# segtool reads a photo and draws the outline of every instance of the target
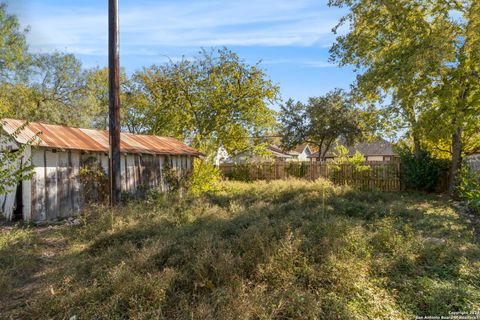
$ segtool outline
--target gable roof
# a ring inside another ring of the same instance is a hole
[[[16,142],[22,144],[31,143],[36,146],[60,149],[79,150],[97,152],[109,152],[109,135],[107,130],[86,129],[55,125],[46,124],[37,122],[27,122],[22,120],[8,119],[2,119],[0,125],[8,134],[13,135]],[[122,153],[137,153],[167,155],[184,155],[199,156],[203,155],[195,149],[174,138],[149,135],[141,135],[126,133],[121,133],[121,142],[120,147]]]
[[[268,145],[267,148],[271,153],[274,157],[279,158],[291,158],[291,155],[283,151],[282,149],[275,145]]]
[[[376,141],[368,142],[361,142],[356,144],[352,146],[346,146],[349,152],[348,155],[353,156],[357,150],[363,155],[366,156],[394,156],[398,155],[394,151],[391,143],[385,140],[381,139]],[[330,158],[335,156],[334,151],[335,153],[335,146],[331,146],[327,152],[325,156]],[[318,152],[315,152],[309,157],[314,158],[318,158]]]
[[[300,154],[308,147],[309,149],[309,145],[307,144],[301,144],[297,146],[292,150],[291,151],[291,152],[295,152],[299,154]]]

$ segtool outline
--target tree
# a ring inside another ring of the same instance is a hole
[[[90,126],[93,110],[91,100],[87,99],[87,89],[84,72],[80,61],[74,55],[57,52],[50,54],[33,55],[32,62],[28,69],[28,79],[23,82],[11,83],[7,82],[0,84],[0,98],[3,102],[2,109],[5,116],[33,121],[40,121],[57,124],[80,126]]]
[[[18,20],[14,15],[7,14],[5,4],[0,4],[0,112],[6,117],[13,117],[33,121],[37,120],[63,124],[82,125],[88,123],[88,105],[84,100],[84,77],[81,63],[74,55],[59,53],[32,55],[28,53],[25,36],[28,30],[21,30]]]
[[[281,108],[279,120],[280,124],[280,133],[282,137],[282,146],[286,149],[292,149],[297,145],[303,143],[309,143],[318,147],[319,153],[319,159],[324,160],[327,152],[337,139],[342,138],[346,144],[353,144],[362,134],[361,124],[359,120],[362,111],[354,107],[348,100],[344,92],[338,89],[328,93],[324,96],[314,98],[310,98],[307,104],[290,100]]]
[[[359,173],[368,171],[372,168],[370,166],[365,164],[365,156],[356,150],[352,157],[350,156],[348,148],[343,145],[338,144],[333,152],[335,157],[330,167],[331,171],[330,173],[333,179],[340,179],[344,180],[348,177],[342,176],[343,175],[342,167],[346,165],[350,166],[354,173]]]
[[[81,62],[72,54],[66,54],[58,52],[57,53],[36,55],[34,61],[30,85],[37,93],[37,97],[36,101],[38,113],[29,117],[33,120],[38,120],[67,125],[83,126],[88,125],[91,119],[91,113],[90,106],[85,99],[87,86],[86,87],[85,74]]]
[[[451,179],[449,185],[449,193],[454,195],[462,165],[462,156],[480,146],[480,142],[478,138],[480,130],[480,1],[465,1],[463,6],[457,6],[462,16],[459,21],[452,21],[456,36],[455,43],[454,59],[447,64],[441,82],[438,87],[439,102],[436,108],[432,110],[426,118],[439,125],[427,127],[438,142],[450,140],[451,164]]]
[[[95,68],[86,71],[86,98],[90,107],[91,117],[91,126],[100,129],[108,130],[109,103],[108,68]],[[137,90],[133,81],[126,74],[123,69],[120,74],[120,83],[121,89],[120,94],[121,104],[122,126],[131,133],[140,133],[144,132],[140,122],[137,118],[142,116],[137,112],[144,109],[146,102],[142,100],[143,96],[141,92]]]
[[[109,96],[108,73],[108,68],[95,68],[87,71],[85,76],[86,82],[88,99],[92,106],[92,127],[104,130],[108,128],[109,106]]]
[[[15,16],[7,14],[5,4],[0,4],[0,120],[9,109],[9,104],[12,100],[11,89],[17,87],[16,83],[21,81],[24,77],[25,65],[28,63],[29,59],[25,37],[26,30],[21,30],[18,20]],[[11,188],[30,174],[31,167],[27,165],[20,167],[19,162],[23,154],[25,146],[20,146],[18,150],[14,150],[15,145],[12,142],[14,137],[5,133],[0,126],[0,195],[7,193]],[[21,89],[26,89],[20,85]],[[14,135],[19,133],[15,131]]]
[[[385,1],[363,0],[331,0],[330,5],[350,8],[349,12],[340,22],[334,31],[339,31],[342,26],[349,26],[349,32],[338,36],[336,42],[331,50],[332,59],[342,65],[354,65],[358,73],[356,84],[357,90],[367,100],[374,101],[391,100],[391,104],[388,108],[392,117],[397,116],[406,124],[417,154],[423,143],[435,136],[438,142],[445,139],[445,133],[450,135],[450,151],[452,158],[451,173],[454,178],[461,163],[465,135],[464,128],[469,126],[478,127],[478,122],[473,115],[478,112],[478,101],[475,97],[478,90],[478,65],[480,60],[474,58],[478,53],[479,34],[478,25],[479,6],[478,1],[468,0],[461,1],[433,0],[391,0]],[[454,190],[455,178],[450,183],[450,190]]]
[[[209,52],[203,50],[192,60],[183,59],[178,62],[170,62],[161,66],[152,66],[134,74],[132,80],[130,99],[136,102],[130,110],[129,118],[135,120],[135,127],[146,133],[175,136],[186,140],[194,146],[208,155],[213,155],[221,145],[230,153],[247,150],[254,147],[253,139],[271,131],[275,124],[274,111],[268,107],[278,100],[278,87],[271,82],[259,65],[248,65],[234,53],[225,48]]]
[[[0,80],[1,82],[18,80],[22,78],[24,69],[28,64],[30,57],[27,51],[27,47],[25,35],[28,30],[21,30],[17,17],[13,15],[9,15],[6,11],[6,3],[0,3]]]

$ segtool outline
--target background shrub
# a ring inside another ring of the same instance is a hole
[[[225,174],[225,177],[230,180],[233,180],[247,182],[251,182],[252,178],[250,172],[250,168],[248,164],[240,164],[234,166],[231,171]]]
[[[200,159],[195,159],[194,162],[193,171],[191,177],[191,181],[190,190],[193,195],[198,195],[210,192],[214,192],[220,190],[220,184],[221,176],[220,169],[211,163]]]
[[[348,167],[355,173],[368,172],[371,168],[370,166],[365,164],[365,157],[357,150],[351,158],[349,155],[349,151],[346,147],[342,145],[338,145],[335,150],[335,157],[334,161],[330,165],[330,174],[329,178],[333,181],[337,183],[344,183],[348,177],[348,174],[345,174],[343,168]]]
[[[170,159],[171,158],[167,157],[163,165],[163,170],[164,180],[166,187],[167,193],[177,194],[181,194],[188,190],[191,182],[191,178],[189,174],[185,175],[180,171],[178,169],[171,166]]]
[[[293,162],[288,162],[285,168],[286,171],[289,176],[299,178],[303,178],[306,176],[307,172],[307,164],[304,162],[295,162],[291,161]]]
[[[448,161],[434,158],[427,150],[420,150],[417,155],[410,149],[406,147],[398,149],[402,168],[402,175],[401,179],[406,189],[411,190],[431,192],[434,192],[442,176],[446,175],[448,171]]]
[[[476,173],[468,168],[468,166],[463,166],[459,172],[458,181],[458,185],[456,191],[457,195],[463,200],[467,201],[470,207],[474,209],[478,213],[480,213],[480,185],[478,177]]]

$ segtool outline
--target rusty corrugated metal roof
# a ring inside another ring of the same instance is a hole
[[[109,152],[109,140],[108,131],[104,130],[86,129],[32,122],[26,123],[27,121],[11,119],[3,119],[0,124],[8,134],[14,135],[15,140],[20,144],[31,143],[38,146],[60,149],[67,149],[100,152]],[[127,133],[121,133],[121,152],[126,153],[162,154],[199,156],[202,153],[174,138],[149,135],[139,135]]]

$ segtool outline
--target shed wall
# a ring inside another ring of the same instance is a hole
[[[108,156],[103,153],[83,153],[79,151],[56,151],[45,148],[33,148],[32,153],[32,163],[34,167],[33,178],[29,181],[31,193],[30,204],[24,208],[32,207],[24,210],[24,218],[30,218],[34,221],[49,221],[72,216],[85,206],[84,192],[79,174],[82,167],[89,161],[95,161],[100,164],[105,173],[108,174]],[[163,177],[164,162],[169,159],[171,167],[177,169],[181,174],[185,174],[191,170],[193,164],[191,156],[170,156],[143,154],[122,154],[121,169],[121,181],[122,191],[133,194],[149,188],[159,187],[161,191],[165,190],[165,183]]]

